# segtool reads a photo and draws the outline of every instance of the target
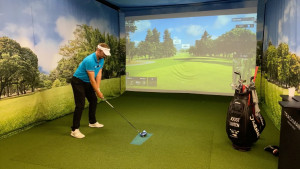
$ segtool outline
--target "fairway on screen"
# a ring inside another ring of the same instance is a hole
[[[236,84],[239,79],[234,73],[234,71],[239,71],[248,84],[250,78],[253,74],[255,66],[256,44],[256,20],[257,18],[256,9],[242,9],[210,12],[178,14],[174,15],[143,16],[135,17],[126,17],[125,25],[126,31],[126,90],[133,91],[167,92],[182,93],[195,93],[225,95],[232,95],[234,92],[232,84]]]

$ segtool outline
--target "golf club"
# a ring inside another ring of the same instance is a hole
[[[239,80],[238,81],[239,85],[238,86],[234,85],[237,91],[239,91],[239,93],[243,93],[244,91],[243,92],[243,87],[247,87],[243,84],[244,82],[245,84],[246,80],[242,80],[241,77],[241,76],[240,72],[233,72],[237,75],[239,75]]]
[[[144,130],[141,132],[128,120],[125,116],[115,109],[113,105],[109,103],[106,99],[103,99],[103,101],[104,101],[114,110],[124,119],[138,132],[141,137],[145,137],[147,134],[146,130]]]

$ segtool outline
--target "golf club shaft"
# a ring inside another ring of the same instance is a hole
[[[111,105],[106,99],[105,101],[111,108],[112,106],[112,110],[113,108],[119,115],[120,113],[120,116],[128,122],[138,133],[140,133],[138,129],[128,120],[125,116],[115,109],[113,105]]]

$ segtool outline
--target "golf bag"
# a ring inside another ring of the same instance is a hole
[[[255,80],[254,77],[251,77],[251,82],[249,86],[244,85],[240,77],[240,83],[238,87],[236,87],[234,96],[229,106],[227,114],[226,125],[226,131],[229,139],[232,141],[234,148],[244,150],[250,150],[252,144],[256,142],[259,138],[266,125],[263,117],[260,113],[257,96],[253,79]],[[235,73],[240,75],[239,73],[235,72]]]

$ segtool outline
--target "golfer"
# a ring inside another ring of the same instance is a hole
[[[108,45],[104,43],[100,43],[97,47],[96,51],[83,59],[73,76],[71,80],[71,84],[73,91],[75,103],[75,110],[73,116],[73,124],[71,128],[71,136],[78,138],[83,138],[86,136],[79,131],[81,117],[84,109],[85,103],[85,98],[87,98],[89,105],[89,127],[93,127],[100,128],[104,126],[104,125],[97,122],[96,117],[97,97],[102,99],[104,98],[103,94],[100,90],[100,85],[102,74],[102,69],[104,65],[104,58],[111,55],[110,53],[110,49]]]

